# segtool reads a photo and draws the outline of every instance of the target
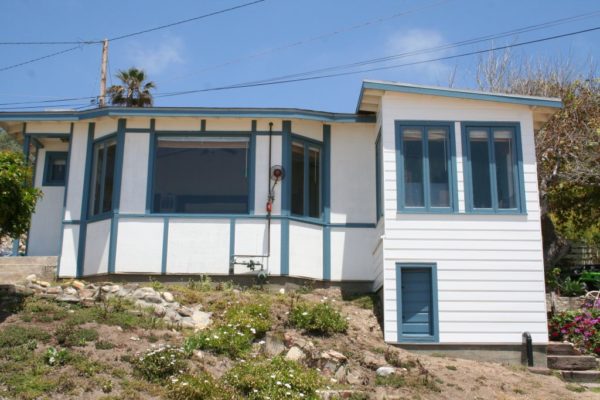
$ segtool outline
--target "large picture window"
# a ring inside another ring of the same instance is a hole
[[[454,181],[453,176],[453,131],[450,124],[408,124],[398,123],[396,127],[397,157],[398,211],[432,212],[452,212],[456,206]]]
[[[115,169],[116,151],[116,139],[108,139],[94,144],[93,151],[92,172],[90,193],[89,214],[91,216],[97,215],[112,211],[113,207],[113,193]]]
[[[159,136],[156,143],[152,192],[152,211],[156,213],[224,213],[240,214],[248,212],[249,202],[249,138],[245,136]]]
[[[297,139],[293,139],[291,153],[291,213],[294,215],[315,218],[321,218],[322,212],[322,182],[321,178],[322,170],[322,150],[321,145],[314,142]]]
[[[467,210],[471,211],[504,212],[522,212],[519,165],[520,153],[516,126],[475,126],[465,125],[464,130],[465,134],[466,172]]]

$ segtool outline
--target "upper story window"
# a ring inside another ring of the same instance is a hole
[[[153,177],[152,196],[152,211],[156,213],[174,213],[239,214],[248,213],[249,201],[249,136],[159,136],[156,143]]]
[[[112,138],[107,140],[100,141],[94,144],[93,149],[92,174],[90,193],[89,215],[92,216],[112,211],[113,207],[113,193],[115,169],[116,151],[116,139]]]
[[[66,179],[67,162],[68,152],[59,152],[47,151],[45,155],[45,165],[42,186],[64,186]]]
[[[294,138],[292,141],[291,150],[291,205],[290,209],[292,215],[316,218],[321,218],[322,214],[322,146],[316,142]]]
[[[465,175],[466,207],[467,211],[493,212],[497,213],[510,212],[524,212],[523,206],[521,184],[522,180],[520,140],[518,134],[518,126],[514,124],[487,126],[483,124],[473,125],[465,124],[463,128],[465,155]]]
[[[456,192],[454,180],[454,167],[453,163],[454,153],[454,143],[452,123],[444,123],[428,122],[420,124],[397,121],[396,126],[396,144],[397,160],[398,212],[451,212],[456,210]]]

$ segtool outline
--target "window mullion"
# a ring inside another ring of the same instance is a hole
[[[513,170],[513,189],[515,194],[516,208],[521,211],[523,206],[521,203],[520,186],[520,179],[519,177],[521,173],[519,167],[518,156],[518,152],[521,150],[517,148],[517,144],[516,131],[513,129],[511,129],[512,134],[511,135],[512,156]]]
[[[429,156],[429,150],[428,129],[425,127],[422,128],[423,152],[423,181],[424,203],[424,208],[429,211],[431,207],[430,179]]]
[[[498,210],[498,194],[497,185],[496,166],[495,157],[494,136],[494,132],[493,128],[488,128],[488,140],[489,146],[488,146],[490,165],[490,181],[492,205],[492,210]]]

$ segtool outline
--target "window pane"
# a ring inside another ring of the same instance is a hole
[[[505,209],[517,208],[516,190],[515,186],[514,173],[515,164],[513,139],[512,131],[508,130],[494,130],[494,145],[496,172],[498,204],[498,208]]]
[[[248,178],[247,174],[248,150],[248,139],[235,137],[185,137],[164,137],[158,139],[155,160],[153,195],[153,212],[172,213],[248,213]]]
[[[422,131],[414,129],[404,129],[403,134],[404,175],[405,199],[405,207],[424,207],[423,169],[423,152]]]
[[[293,143],[292,146],[291,169],[291,210],[292,214],[300,215],[304,215],[304,145],[301,143]]]
[[[309,175],[308,179],[309,201],[309,216],[312,217],[319,218],[321,213],[320,206],[321,202],[320,183],[320,150],[315,148],[309,148]]]
[[[430,129],[428,132],[428,152],[429,164],[430,186],[430,197],[431,207],[450,207],[450,193],[448,163],[448,132],[444,129]]]
[[[107,212],[112,210],[113,183],[114,181],[114,172],[116,149],[116,143],[111,144],[107,145],[106,150],[105,160],[106,166],[105,165],[104,187],[102,205],[102,212]]]
[[[99,214],[100,210],[100,199],[102,183],[101,181],[102,175],[102,170],[104,162],[104,147],[103,142],[99,144],[95,145],[94,149],[93,162],[93,166],[91,184],[91,193],[90,198],[91,200],[89,213],[92,215]]]
[[[487,130],[469,130],[472,180],[473,192],[473,208],[492,208],[490,173],[490,166]]]
[[[49,174],[49,180],[53,182],[60,182],[64,183],[66,174],[66,158],[56,158],[52,160],[51,168]]]

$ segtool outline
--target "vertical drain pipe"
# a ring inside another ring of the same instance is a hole
[[[534,365],[533,355],[532,338],[530,333],[525,331],[522,335],[522,342],[524,347],[528,367],[533,367]]]

